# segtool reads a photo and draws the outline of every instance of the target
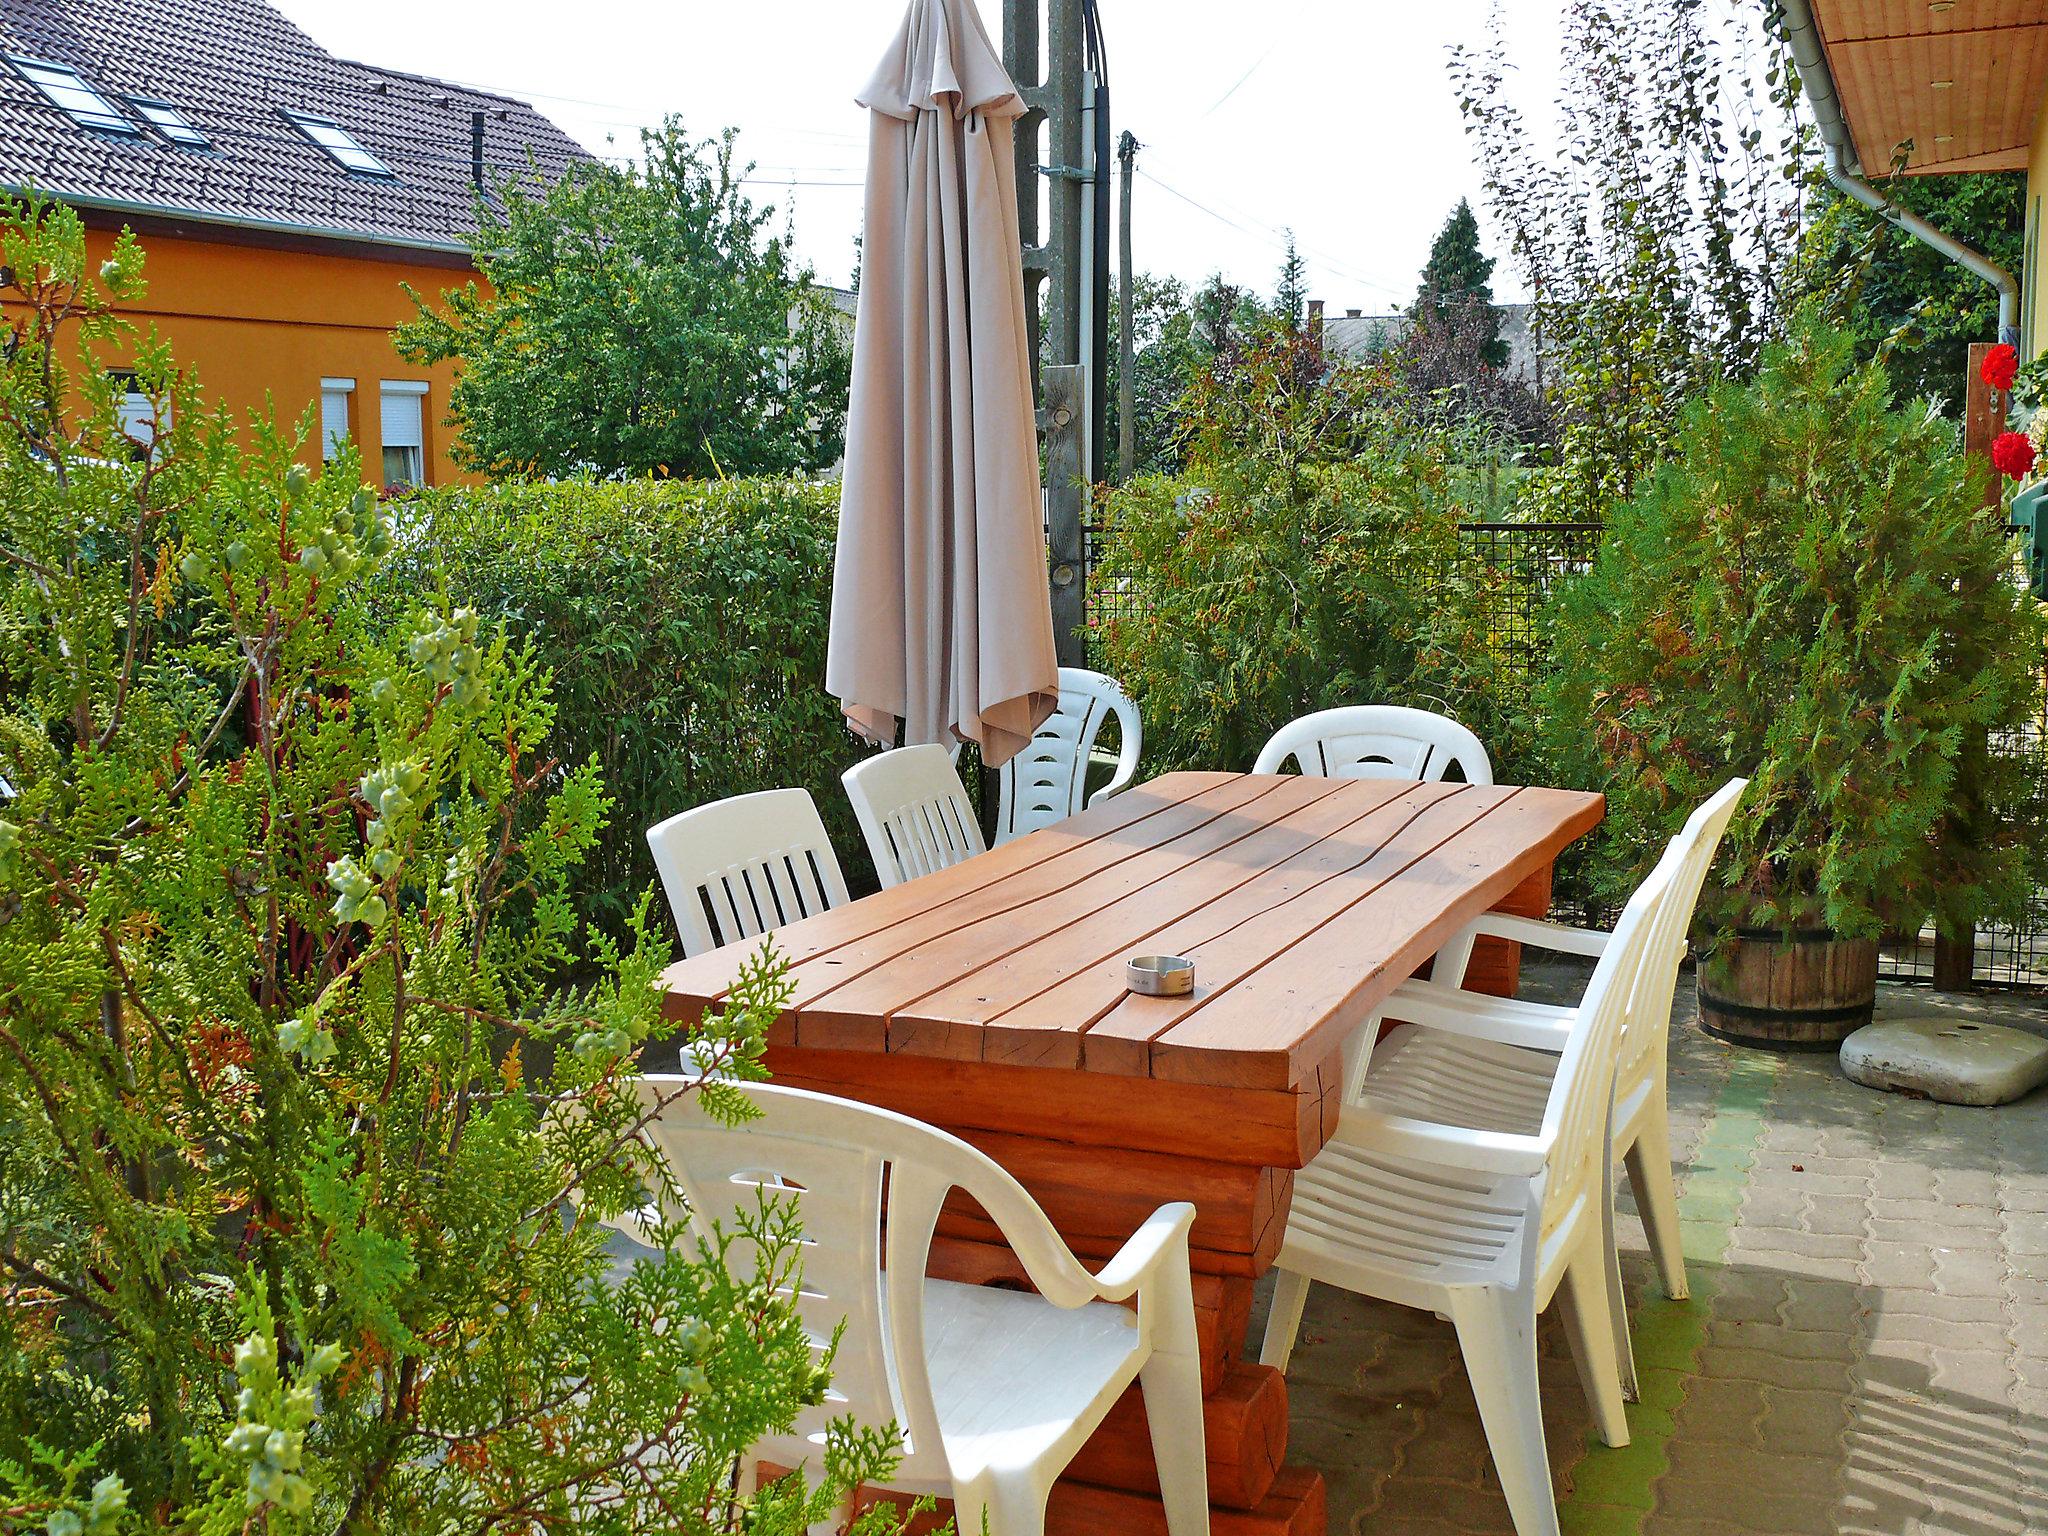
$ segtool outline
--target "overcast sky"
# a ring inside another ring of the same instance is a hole
[[[1410,301],[1432,236],[1461,194],[1480,206],[1478,180],[1446,70],[1449,45],[1484,39],[1489,0],[1101,0],[1115,130],[1130,129],[1142,143],[1133,230],[1136,266],[1198,282],[1214,271],[1270,294],[1281,258],[1282,227],[1294,227],[1315,294],[1333,309],[1388,310]],[[597,153],[634,148],[639,127],[678,112],[693,133],[736,126],[762,196],[789,213],[800,253],[826,282],[845,282],[859,225],[866,125],[852,98],[893,36],[906,0],[581,0],[568,4],[497,0],[276,0],[315,39],[337,54],[525,96]],[[1551,98],[1556,77],[1558,0],[1506,0],[1510,51],[1523,75],[1519,99],[1534,109]],[[1000,39],[1000,0],[979,0],[992,37]],[[1504,299],[1519,286],[1504,262],[1494,285]]]

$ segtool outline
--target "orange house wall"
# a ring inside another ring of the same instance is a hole
[[[473,277],[468,268],[209,242],[157,234],[141,237],[147,291],[140,303],[122,308],[126,319],[161,332],[180,367],[195,371],[204,403],[223,403],[242,421],[250,410],[271,412],[281,425],[295,423],[311,406],[315,416],[301,455],[311,464],[320,459],[317,411],[323,377],[354,378],[350,426],[370,482],[381,482],[380,381],[427,381],[423,413],[426,483],[473,483],[449,456],[450,429],[443,424],[456,371],[452,363],[427,367],[400,357],[390,332],[415,312],[399,284],[408,282],[429,300]],[[89,252],[95,266],[111,248],[113,232],[88,231]]]

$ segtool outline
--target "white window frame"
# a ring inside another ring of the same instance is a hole
[[[92,131],[138,137],[142,130],[119,109],[111,97],[94,86],[73,66],[28,56],[8,55],[9,62],[45,99],[67,115],[74,124]]]
[[[295,109],[280,109],[283,116],[311,142],[339,166],[353,174],[392,180],[397,176],[389,165],[367,147],[349,130],[333,119],[322,115]]]
[[[425,441],[425,403],[430,387],[425,380],[380,380],[379,440],[383,459],[384,484],[422,486],[426,484]],[[417,442],[392,442],[387,429],[391,401],[408,397],[412,397],[417,429]],[[411,453],[409,473],[394,475],[391,455],[394,451]]]
[[[322,377],[321,382],[319,425],[322,463],[331,462],[339,455],[342,444],[352,439],[355,435],[350,425],[357,380],[351,377]],[[341,428],[338,434],[334,431],[331,402],[339,401],[338,410]]]
[[[161,98],[130,96],[127,102],[162,139],[179,147],[208,150],[214,147],[209,137],[193,123],[181,108]]]

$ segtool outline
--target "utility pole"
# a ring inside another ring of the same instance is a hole
[[[1088,477],[1099,472],[1103,373],[1100,341],[1107,322],[1107,187],[1093,185],[1107,173],[1108,107],[1094,0],[1003,0],[1003,59],[1027,109],[1016,123],[1016,179],[1034,388],[1045,445],[1049,579],[1057,650],[1062,665],[1085,665],[1085,509]],[[1050,219],[1041,224],[1041,196]]]
[[[1120,165],[1118,412],[1119,430],[1117,477],[1119,484],[1130,477],[1135,459],[1134,380],[1134,309],[1131,217],[1133,179],[1138,142],[1130,131],[1125,130],[1118,141],[1118,158]]]

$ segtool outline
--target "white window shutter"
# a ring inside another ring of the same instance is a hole
[[[394,389],[388,381],[380,395],[382,445],[387,448],[423,448],[423,389]]]
[[[349,417],[349,404],[355,381],[340,379],[322,379],[320,426],[323,461],[330,461],[337,457],[341,447],[351,436]]]

